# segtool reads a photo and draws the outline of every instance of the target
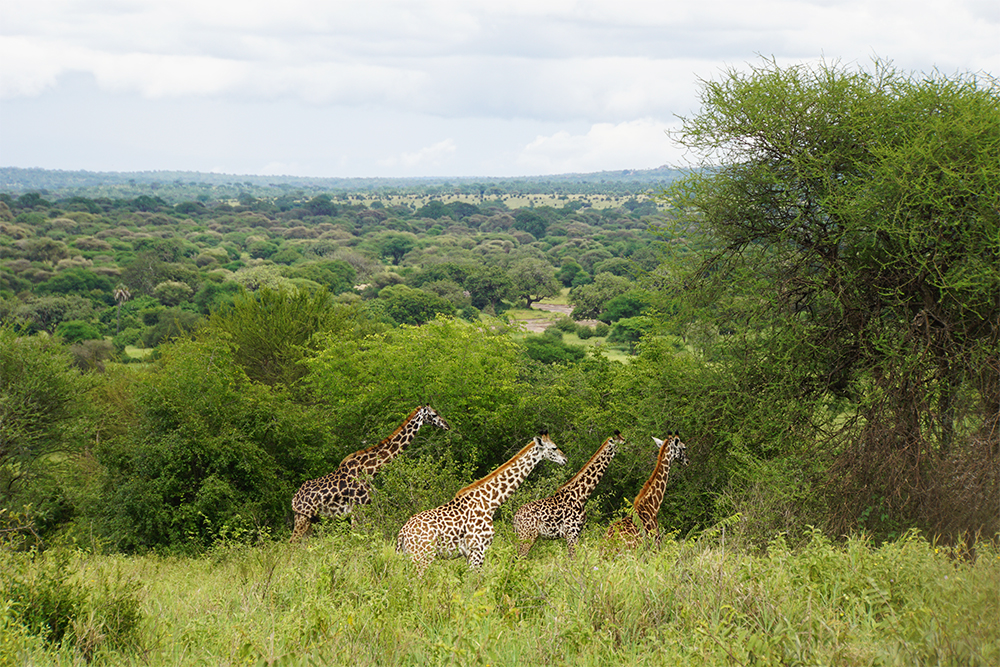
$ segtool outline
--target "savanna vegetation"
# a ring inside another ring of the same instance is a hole
[[[126,198],[51,189],[0,193],[0,563],[4,571],[0,655],[14,663],[281,664],[633,664],[646,660],[692,664],[994,664],[1000,657],[1000,552],[1000,89],[988,75],[909,75],[881,61],[868,71],[831,64],[785,68],[768,62],[703,83],[703,109],[677,135],[705,164],[648,194],[608,192],[554,194],[544,203],[514,207],[498,192],[361,194],[244,191],[231,198],[164,199],[154,189]],[[479,573],[458,562],[435,562],[422,584],[392,547],[400,525],[508,458],[543,428],[569,457],[566,467],[542,463],[498,514],[496,540]],[[330,472],[344,456],[386,436],[419,404],[433,404],[452,430],[422,429],[414,445],[375,476],[376,497],[351,523],[328,521],[303,545],[288,545],[291,496],[303,481]],[[557,543],[537,545],[526,560],[515,560],[508,519],[518,505],[553,493],[617,427],[628,439],[588,503],[588,525],[575,560]],[[692,464],[672,472],[659,518],[667,539],[624,554],[602,540],[603,528],[627,508],[656,461],[652,437],[679,430]],[[539,302],[566,306],[543,333],[529,336],[519,324]]]

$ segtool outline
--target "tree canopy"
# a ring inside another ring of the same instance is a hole
[[[1000,362],[1000,93],[996,80],[976,75],[909,75],[877,61],[871,70],[853,70],[835,63],[784,67],[766,61],[745,73],[734,69],[703,85],[701,114],[685,119],[678,140],[703,156],[706,166],[670,192],[675,207],[709,233],[709,251],[689,284],[699,286],[703,305],[739,323],[740,343],[782,361],[793,379],[786,400],[808,396],[850,400],[856,406],[834,430],[852,443],[840,458],[833,487],[885,505],[890,510],[929,515],[939,511],[944,481],[927,466],[961,465],[947,456],[953,446],[995,456],[1000,396],[997,378]],[[984,466],[977,478],[983,483],[996,473],[995,466]]]

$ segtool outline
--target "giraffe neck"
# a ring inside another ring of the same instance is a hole
[[[589,496],[600,481],[610,464],[617,451],[617,444],[609,437],[592,456],[590,460],[569,480],[558,489],[557,493],[579,495],[585,498]]]
[[[670,469],[670,462],[668,447],[665,445],[660,448],[656,465],[650,477],[641,489],[634,502],[634,509],[644,520],[648,517],[654,519],[657,515],[664,496]]]
[[[542,457],[535,446],[533,441],[519,451],[516,455],[483,478],[460,490],[455,494],[455,499],[460,499],[468,503],[475,504],[489,512],[495,511],[497,507],[510,497],[520,484],[540,461]]]
[[[361,471],[372,474],[400,454],[414,439],[423,422],[415,419],[420,407],[411,412],[399,427],[388,437],[377,444],[349,455],[342,463],[350,463]]]

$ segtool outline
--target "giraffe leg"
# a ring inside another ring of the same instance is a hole
[[[311,527],[311,522],[310,517],[302,514],[296,514],[294,526],[290,541],[291,542],[295,542],[306,535],[309,531]]]
[[[410,539],[406,544],[403,552],[408,554],[417,571],[418,578],[422,578],[425,572],[434,560],[434,546],[431,542],[417,541]]]
[[[512,525],[515,535],[517,554],[519,558],[523,558],[528,552],[539,535],[538,519],[528,511],[531,506],[531,504],[522,507],[514,516],[512,521]]]
[[[578,535],[571,534],[566,536],[568,555],[572,559],[575,555],[575,547],[578,540]]]
[[[468,539],[468,563],[471,569],[480,569],[484,563],[486,551],[492,542],[494,533],[492,525],[488,525],[488,529],[484,529],[479,533],[473,536]]]
[[[537,534],[534,535],[527,538],[527,539],[519,537],[517,543],[517,554],[519,558],[525,557],[533,545],[537,537]]]

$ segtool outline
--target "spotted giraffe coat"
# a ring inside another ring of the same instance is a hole
[[[420,406],[412,411],[392,435],[377,444],[353,453],[344,458],[336,470],[320,478],[307,481],[301,485],[291,501],[295,519],[291,541],[296,541],[308,533],[312,523],[322,516],[331,517],[349,514],[354,506],[371,503],[371,488],[368,481],[379,469],[400,454],[412,441],[423,424],[432,424],[448,431],[450,427],[431,406]]]
[[[397,552],[410,555],[421,576],[436,557],[450,558],[464,556],[472,568],[480,567],[494,536],[493,513],[517,488],[541,460],[547,459],[563,465],[568,459],[546,434],[541,434],[526,445],[512,458],[485,477],[458,491],[452,500],[439,507],[415,514],[404,524],[397,537]]]
[[[608,438],[574,477],[564,484],[550,497],[530,502],[518,509],[513,518],[513,527],[517,540],[518,555],[522,557],[526,555],[538,537],[549,539],[566,539],[569,556],[573,556],[578,539],[586,518],[584,508],[587,500],[603,476],[625,438],[616,430],[614,434]]]
[[[671,465],[675,462],[685,466],[689,464],[686,447],[678,435],[671,434],[664,440],[653,438],[659,450],[656,464],[652,473],[638,494],[633,504],[634,513],[641,527],[637,526],[633,516],[627,516],[611,525],[605,535],[609,538],[619,537],[626,546],[635,547],[641,542],[643,534],[654,539],[659,540],[658,514],[663,499]]]

